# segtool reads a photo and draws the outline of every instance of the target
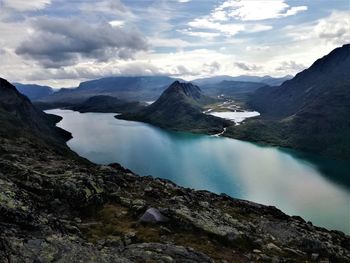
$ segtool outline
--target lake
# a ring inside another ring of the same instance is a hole
[[[80,155],[95,163],[106,164],[117,162],[140,175],[149,175],[169,179],[182,186],[197,189],[205,189],[217,193],[225,193],[231,196],[277,207],[289,215],[299,215],[317,225],[350,233],[350,163],[330,160],[324,158],[272,147],[262,147],[255,144],[227,138],[176,132],[171,132],[143,123],[114,119],[115,114],[95,113],[82,113],[65,110],[50,110],[46,113],[55,114],[64,117],[58,126],[71,132],[74,137],[68,143],[69,147]]]

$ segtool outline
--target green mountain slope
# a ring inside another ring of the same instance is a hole
[[[228,122],[222,119],[202,113],[202,107],[206,104],[213,103],[215,99],[205,96],[200,89],[200,88],[190,83],[182,83],[176,81],[165,90],[157,101],[144,109],[134,113],[119,115],[117,118],[147,122],[163,128],[178,130],[185,130],[195,132],[215,133],[220,132],[228,125]]]
[[[231,128],[227,135],[237,138],[269,143],[323,154],[339,158],[350,159],[350,88],[350,45],[348,44],[334,50],[326,56],[318,60],[309,68],[298,74],[291,80],[284,82],[280,87],[268,87],[259,89],[251,99],[248,104],[263,115],[260,121],[248,121],[246,126]]]
[[[138,102],[130,102],[118,99],[119,98],[102,95],[98,95],[100,96],[95,96],[88,99],[84,102],[75,106],[71,107],[72,110],[82,112],[91,112],[112,113],[118,113],[131,112],[139,110],[146,106]]]

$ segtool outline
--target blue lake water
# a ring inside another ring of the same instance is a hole
[[[231,196],[277,207],[289,215],[299,215],[317,225],[350,233],[350,163],[339,162],[289,151],[272,147],[262,147],[255,144],[227,138],[166,131],[144,123],[120,120],[114,118],[115,114],[95,113],[80,113],[67,110],[51,110],[46,112],[64,117],[58,126],[71,132],[74,137],[68,143],[69,147],[80,155],[96,163],[105,164],[116,162],[140,175],[149,175],[169,179],[182,186],[198,189],[204,189],[219,193],[225,193]]]

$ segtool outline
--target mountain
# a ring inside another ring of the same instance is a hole
[[[39,135],[45,140],[53,142],[58,140],[60,141],[64,141],[71,138],[69,133],[59,128],[55,127],[55,124],[62,119],[57,116],[45,114],[41,111],[35,108],[27,97],[19,93],[14,86],[4,79],[0,79],[0,122],[4,132],[3,136],[7,137],[12,136],[18,136],[29,131],[34,132]],[[21,129],[17,128],[21,127]]]
[[[278,86],[283,83],[283,82],[292,78],[293,76],[289,75],[282,77],[277,78],[269,76],[265,76],[261,77],[259,76],[255,76],[243,75],[234,77],[232,76],[222,75],[224,76],[216,76],[212,77],[193,80],[192,82],[201,87],[205,85],[215,85],[221,83],[219,82],[228,81],[247,82],[262,83],[271,86]]]
[[[270,86],[278,86],[282,84],[284,82],[294,77],[290,75],[289,75],[282,77],[272,77],[267,75],[262,77],[256,76],[243,75],[241,76],[235,77],[236,82],[237,81],[254,82],[258,82],[263,83]]]
[[[130,101],[142,101],[153,100],[159,97],[159,95],[176,79],[164,76],[137,76],[133,77],[111,77],[83,82],[76,88],[72,89],[63,89],[49,96],[40,99],[41,102],[51,103],[55,102],[74,103],[82,103],[87,99],[94,96],[101,95],[111,96]]]
[[[347,96],[350,82],[350,43],[334,50],[329,54],[318,60],[309,68],[299,73],[291,80],[285,82],[279,87],[266,88],[260,89],[252,99],[250,104],[267,116],[286,117],[295,114],[301,111],[307,112],[313,107],[318,107],[321,112],[325,113],[325,109],[329,107],[337,107],[342,106],[344,102],[341,96]],[[346,106],[345,113],[347,109]]]
[[[350,262],[350,237],[338,231],[331,231],[317,227],[297,216],[288,216],[273,206],[266,206],[247,201],[235,199],[223,194],[219,195],[204,191],[197,191],[179,186],[168,180],[146,176],[138,176],[118,164],[102,165],[93,164],[70,151],[53,125],[52,118],[34,108],[28,99],[22,95],[7,81],[0,79],[0,244],[0,262],[118,262],[122,263],[141,262],[246,262],[277,259],[282,262],[309,262],[316,257],[318,261],[341,262]],[[182,90],[191,97],[198,99],[198,90],[189,87]],[[46,140],[42,131],[48,132]],[[58,151],[59,146],[66,151]]]
[[[262,120],[245,123],[248,125],[230,131],[233,137],[270,143],[317,153],[339,158],[350,159],[350,124],[349,120],[350,108],[350,43],[334,50],[324,57],[319,59],[309,68],[299,73],[292,79],[285,82],[280,87],[265,87],[258,90],[248,103],[254,109],[261,113]]]
[[[216,76],[204,78],[200,78],[198,79],[192,80],[192,83],[199,86],[206,85],[210,85],[217,84],[223,81],[234,81],[234,77],[226,75],[219,75],[221,76]]]
[[[14,83],[14,85],[19,92],[26,96],[31,100],[33,101],[38,100],[42,98],[50,95],[54,93],[54,91],[51,87],[47,86],[42,86],[34,84],[28,84]]]
[[[266,86],[266,84],[255,82],[233,81],[224,80],[224,81],[214,84],[210,84],[202,85],[201,88],[206,94],[211,95],[217,95],[215,96],[221,95],[233,97],[240,100],[246,100],[250,95],[252,93],[258,89]]]
[[[136,120],[150,123],[160,127],[176,130],[189,130],[194,132],[198,132],[202,131],[212,133],[221,132],[224,127],[228,125],[227,121],[213,116],[202,113],[202,106],[215,102],[216,100],[203,94],[200,88],[190,83],[181,83],[178,81],[174,81],[162,94],[157,101],[140,111],[130,114],[125,114],[117,116],[117,118],[132,120]]]
[[[139,110],[146,106],[138,102],[129,102],[110,96],[100,95],[98,96],[91,97],[82,103],[71,107],[72,110],[82,112],[91,112],[112,113],[120,113],[131,112]]]

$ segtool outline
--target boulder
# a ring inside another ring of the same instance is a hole
[[[162,214],[161,213],[158,209],[154,208],[150,208],[141,216],[140,221],[146,223],[163,223],[169,221],[169,218],[168,218]]]

